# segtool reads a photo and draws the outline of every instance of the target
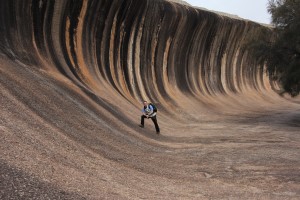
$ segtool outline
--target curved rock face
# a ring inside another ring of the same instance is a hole
[[[8,1],[2,3],[1,21],[3,25],[1,29],[1,50],[13,58],[30,65],[36,65],[42,68],[54,68],[67,77],[82,85],[87,89],[92,91],[101,84],[91,84],[98,82],[106,82],[126,98],[137,99],[135,100],[148,99],[157,102],[174,99],[170,90],[178,90],[182,92],[198,96],[241,92],[246,88],[258,90],[264,90],[269,81],[264,82],[265,77],[256,63],[241,47],[246,37],[254,33],[259,25],[251,22],[236,20],[193,8],[160,1],[62,1],[57,3],[46,1]]]
[[[271,82],[265,72],[243,47],[248,36],[254,34],[262,26],[253,22],[235,19],[172,2],[156,0],[62,0],[58,1],[34,0],[2,0],[0,4],[0,57],[1,111],[0,115],[1,149],[2,187],[1,198],[27,198],[126,199],[152,198],[157,199],[204,199],[229,197],[236,198],[265,198],[274,199],[299,197],[299,147],[299,105],[296,100],[286,100],[275,93],[276,84]],[[159,108],[158,119],[162,132],[160,136],[156,136],[150,120],[145,129],[139,129],[141,100],[155,102]]]

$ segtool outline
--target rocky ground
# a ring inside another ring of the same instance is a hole
[[[158,117],[162,135],[156,135],[152,121],[147,121],[144,129],[138,127],[140,112],[139,104],[125,115],[113,115],[94,102],[75,85],[58,75],[35,69],[28,69],[4,59],[1,59],[1,88],[0,137],[1,157],[0,161],[1,173],[1,199],[242,199],[300,199],[300,160],[299,156],[300,150],[300,112],[298,99],[286,100],[278,96],[259,104],[261,96],[254,100],[250,97],[223,96],[220,104],[208,99],[197,100],[178,95],[182,102],[180,107],[175,108],[172,112],[159,110]],[[112,109],[125,113],[126,103],[121,103]]]

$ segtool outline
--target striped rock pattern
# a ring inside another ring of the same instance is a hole
[[[300,196],[299,151],[299,100],[281,97],[276,92],[278,86],[269,79],[264,70],[243,46],[249,36],[255,34],[262,25],[249,21],[235,18],[168,1],[153,0],[1,0],[0,5],[0,82],[1,92],[0,133],[1,199],[18,199],[22,198],[51,199],[216,199],[224,198],[239,199],[295,199]],[[162,130],[160,135],[156,135],[151,121],[147,120],[145,129],[138,128],[141,112],[142,100],[154,101],[158,107],[158,121]]]

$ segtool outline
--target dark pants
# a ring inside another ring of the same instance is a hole
[[[155,126],[156,132],[160,132],[160,130],[159,126],[157,122],[157,117],[155,116],[151,117],[150,117],[153,122]],[[141,118],[141,125],[144,126],[144,119],[147,118],[146,116],[142,115]]]

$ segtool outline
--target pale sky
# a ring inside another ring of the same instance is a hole
[[[223,12],[235,15],[237,15],[242,18],[261,23],[270,24],[271,18],[271,16],[267,11],[268,0],[183,0],[193,6],[202,7],[211,10]]]

